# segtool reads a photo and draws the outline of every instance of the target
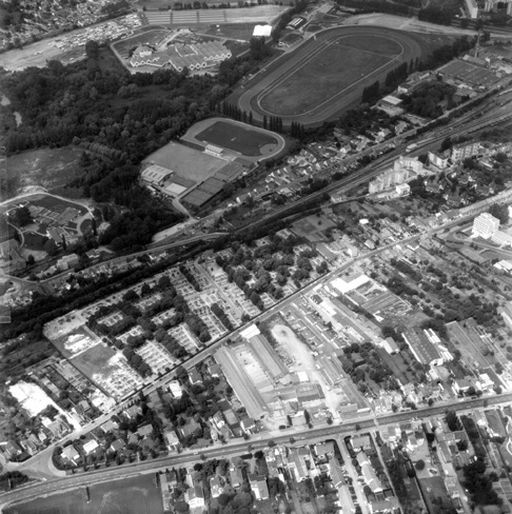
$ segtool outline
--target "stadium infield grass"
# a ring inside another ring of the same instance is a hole
[[[230,123],[229,121],[217,121],[198,134],[197,133],[196,139],[232,150],[248,156],[257,156],[262,155],[261,148],[266,145],[279,143],[276,138],[264,132],[257,130],[247,129],[237,124]]]
[[[322,52],[306,60],[305,64],[295,69],[283,81],[279,82],[260,97],[260,106],[267,112],[285,116],[303,113],[315,108],[332,97],[389,62],[394,57],[399,54],[401,49],[396,42],[386,38],[374,36],[370,42],[354,37],[342,38],[338,40]]]

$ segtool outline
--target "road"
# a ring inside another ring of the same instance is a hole
[[[112,468],[105,468],[28,485],[0,495],[0,513],[9,505],[28,501],[41,496],[54,494],[96,483],[154,472],[165,467],[187,466],[200,460],[216,458],[228,458],[246,453],[250,444],[251,451],[268,447],[272,442],[278,445],[308,444],[345,434],[349,435],[360,430],[377,429],[387,425],[444,414],[450,408],[462,412],[484,407],[510,403],[512,399],[512,392],[486,398],[466,399],[453,404],[434,406],[416,410],[393,413],[375,417],[371,415],[344,421],[338,425],[325,425],[321,427],[303,430],[291,430],[283,431],[283,435],[277,434],[258,434],[250,440],[212,447],[197,451],[184,451],[183,453],[151,460],[126,464]],[[290,439],[292,435],[297,443],[291,443]]]
[[[91,272],[104,266],[111,267],[149,253],[154,252],[159,252],[174,248],[177,248],[198,242],[211,241],[217,239],[226,235],[226,232],[214,232],[207,234],[199,234],[168,243],[164,243],[149,249],[117,257],[107,260],[86,268],[86,272]],[[10,275],[2,275],[2,278],[27,287],[40,288],[51,284],[55,281],[63,281],[70,275],[76,272],[72,269],[50,277],[46,279],[35,281]]]
[[[383,167],[390,165],[397,155],[403,152],[402,147],[397,149],[355,172],[349,176],[333,183],[321,190],[298,200],[289,205],[276,210],[254,222],[251,222],[237,230],[242,233],[277,218],[283,218],[293,209],[313,200],[320,200],[325,193],[336,191],[346,192],[363,184],[380,173]],[[454,136],[464,134],[495,123],[502,119],[512,118],[512,113],[507,111],[508,105],[499,107],[497,116],[496,111],[490,109],[477,120],[468,119],[468,114],[463,120],[457,119],[449,125],[438,129],[431,135],[425,134],[424,140],[415,148],[415,153],[421,153],[427,148],[442,141],[448,133]],[[269,310],[256,317],[252,322],[256,321],[262,317],[270,315],[292,302],[324,280],[329,280],[329,275],[320,278],[287,298],[282,300]],[[236,336],[243,327],[203,349],[184,363],[185,367],[190,368],[211,354],[230,337]],[[211,234],[193,236],[183,240],[170,243],[160,246],[161,250],[177,247],[197,241],[214,240],[225,235],[225,233],[213,233]],[[41,459],[50,459],[53,446],[24,463],[23,468],[28,469],[33,463],[36,469],[48,470],[48,466],[44,462],[41,466]],[[145,388],[144,392],[148,393],[165,384],[174,376],[172,372],[158,379],[154,384]],[[115,411],[99,418],[82,429],[80,433],[85,433],[106,422]],[[464,221],[460,219],[429,231],[432,233],[444,230]],[[118,412],[134,401],[132,397],[119,404],[116,410]],[[359,258],[367,258],[390,247],[386,246],[365,254]],[[110,263],[148,253],[147,250],[128,256],[119,257]],[[394,243],[391,246],[409,242],[420,236],[414,236],[407,240]],[[77,437],[76,432],[72,437]]]
[[[379,159],[350,176],[331,184],[322,190],[297,201],[292,205],[293,209],[312,199],[320,199],[322,194],[338,190],[347,191],[359,186],[381,172],[382,168],[392,162],[396,155],[402,153],[402,149],[398,148],[392,153]],[[455,121],[449,126],[437,130],[434,136],[428,137],[415,149],[415,153],[422,152],[426,148],[443,140],[447,134],[455,135],[464,134],[495,123],[501,119],[507,119],[512,118],[511,112],[498,115],[490,110],[476,120]],[[327,280],[341,270],[337,269],[326,276],[321,277],[294,294],[281,301],[269,310],[256,317],[251,323],[256,321],[263,317],[270,316],[309,291],[323,281]],[[53,450],[54,445],[19,466],[14,466],[10,469],[30,470],[31,466],[40,476],[46,471],[46,475],[50,475],[51,471],[47,464]],[[396,245],[405,244],[423,236],[447,229],[464,222],[469,218],[462,218],[429,231],[386,246],[360,256],[359,259],[365,259]],[[243,327],[203,349],[184,363],[185,367],[190,368],[211,354],[230,337],[235,337]],[[67,439],[74,438],[95,428],[109,419],[114,413],[123,409],[132,402],[133,397],[121,403],[116,410],[99,418],[86,426],[79,432],[71,435]],[[188,239],[163,245],[161,249],[172,248],[196,241],[213,240],[226,234],[224,233],[213,233],[213,234],[194,236]],[[174,375],[172,371],[144,389],[145,394],[150,392],[170,381]],[[291,207],[287,206],[272,213],[262,220],[252,223],[245,228],[262,223],[266,223],[275,216],[284,217]],[[141,255],[148,252],[140,252],[129,257]],[[118,259],[127,259],[126,255]]]
[[[293,212],[297,212],[299,206],[306,205],[316,200],[320,201],[326,193],[339,192],[348,192],[368,182],[380,174],[384,168],[390,166],[397,157],[404,154],[405,142],[399,147],[365,166],[353,172],[348,176],[334,182],[318,191],[303,197],[289,204],[274,210],[255,221],[251,221],[236,230],[241,234],[245,233],[249,230],[253,230],[259,226],[267,224],[273,220],[282,219]],[[453,138],[466,135],[486,127],[494,125],[504,121],[512,119],[512,110],[508,104],[493,110],[489,110],[479,118],[467,120],[469,114],[465,116],[463,120],[455,120],[450,125],[439,127],[428,133],[424,134],[411,155],[418,155],[439,146],[441,142],[449,136]]]
[[[218,348],[224,344],[230,339],[236,339],[239,333],[249,325],[268,317],[286,308],[291,303],[295,302],[302,296],[309,293],[320,284],[329,280],[356,262],[373,257],[393,247],[408,244],[422,237],[428,237],[435,233],[443,231],[466,222],[471,217],[465,217],[449,222],[425,232],[391,243],[365,253],[311,282],[303,288],[276,303],[273,307],[261,313],[250,321],[237,329],[200,350],[181,364],[188,370],[216,352]],[[22,471],[32,476],[44,476],[51,477],[55,472],[50,465],[53,449],[67,441],[72,440],[97,428],[110,419],[115,414],[119,413],[129,406],[138,398],[139,392],[135,392],[128,398],[118,403],[113,411],[102,415],[76,431],[27,460],[20,464],[8,463],[5,469]],[[169,372],[158,378],[151,384],[144,387],[141,392],[146,396],[169,383],[175,377],[176,367]]]

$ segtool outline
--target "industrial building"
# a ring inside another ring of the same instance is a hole
[[[422,330],[418,329],[409,329],[401,334],[417,361],[426,366],[442,364],[442,357],[439,351]]]
[[[268,408],[262,397],[249,377],[230,349],[226,347],[221,347],[215,354],[215,359],[220,366],[228,382],[235,392],[240,401],[246,409],[249,416],[255,419],[260,419],[268,414]]]
[[[278,379],[288,374],[288,370],[284,363],[267,339],[264,335],[262,335],[256,325],[252,325],[242,331],[240,335],[248,341],[248,346],[256,359],[258,360],[262,368],[266,369],[271,378],[274,380]]]

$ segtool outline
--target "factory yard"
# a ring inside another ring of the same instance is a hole
[[[280,345],[284,347],[287,353],[295,359],[294,364],[290,367],[295,371],[304,372],[311,377],[312,381],[321,385],[325,398],[325,403],[329,410],[333,415],[334,419],[338,418],[338,410],[341,400],[346,399],[345,395],[339,394],[328,386],[315,364],[315,360],[309,348],[297,336],[289,326],[277,324],[272,327],[272,333]]]

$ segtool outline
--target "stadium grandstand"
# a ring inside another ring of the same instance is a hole
[[[145,183],[156,186],[160,186],[164,184],[165,180],[174,173],[172,171],[155,164],[152,164],[145,168],[141,174],[141,178]]]
[[[227,2],[207,2],[210,8],[206,9],[177,9],[161,11],[159,10],[145,10],[142,14],[145,24],[152,26],[191,26],[199,24],[261,23],[273,23],[289,8],[287,4],[292,3],[292,0],[288,0],[279,5],[275,4],[256,5],[257,0],[251,0],[248,2],[244,2],[245,7],[240,7],[238,1],[234,2],[229,2],[231,8],[223,8]],[[191,8],[194,5],[188,4]]]

